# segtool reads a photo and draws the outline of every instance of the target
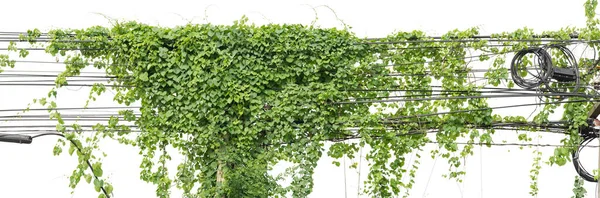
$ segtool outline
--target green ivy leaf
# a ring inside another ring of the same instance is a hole
[[[103,173],[102,166],[101,168],[101,163],[99,162],[95,162],[97,163],[92,164],[93,172],[96,177],[102,177]]]
[[[139,79],[143,81],[148,81],[148,74],[145,72],[144,72],[140,74]]]
[[[103,182],[101,180],[95,179],[94,178],[93,184],[94,182],[94,187],[96,191],[96,192],[100,192],[101,190],[102,185],[103,187]]]
[[[294,58],[290,57],[288,57],[284,60],[286,60],[286,62],[291,63],[294,61]]]
[[[90,183],[92,179],[92,175],[86,174],[84,175],[85,181],[89,184]]]

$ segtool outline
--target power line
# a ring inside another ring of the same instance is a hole
[[[447,73],[434,75],[432,71],[426,70],[418,73],[402,72],[393,72],[385,74],[366,73],[360,74],[363,75],[390,76],[429,76],[452,77],[456,77],[457,75],[473,73],[482,73],[496,71],[504,70],[505,69],[510,72],[512,70],[509,68],[501,68],[497,69],[474,69],[456,70],[449,74]],[[58,74],[61,71],[52,72],[48,71],[30,70],[5,70],[2,72],[0,72],[0,76],[15,77],[58,77]],[[99,74],[97,75],[79,75],[69,76],[66,78],[104,78],[108,79],[117,78],[128,78],[134,76],[125,76],[119,77],[106,75],[106,72],[80,72],[83,74]],[[473,76],[464,76],[464,78],[487,78],[489,77]],[[41,73],[57,73],[57,74],[39,74]],[[534,68],[529,68],[526,70],[537,70]]]
[[[390,120],[393,120],[409,118],[416,118],[432,116],[444,115],[448,114],[461,113],[465,113],[479,111],[492,110],[497,109],[512,108],[517,107],[532,106],[550,104],[565,104],[570,103],[591,102],[600,102],[600,100],[575,100],[571,101],[559,101],[553,102],[531,103],[527,104],[511,105],[504,106],[490,107],[480,108],[474,109],[458,110],[446,112],[423,114],[408,116],[402,116],[394,118],[390,118]]]
[[[393,98],[402,98],[423,97],[427,97],[432,98],[435,100],[438,100],[430,96],[446,96],[452,93],[485,93],[502,94],[500,95],[482,95],[483,98],[494,98],[495,96],[504,97],[519,97],[519,95],[526,97],[537,97],[535,92],[532,91],[528,93],[526,92],[518,92],[514,91],[512,95],[504,93],[512,93],[509,91],[476,91],[470,92],[466,91],[462,92],[458,91],[456,92],[442,93],[420,94],[416,95],[410,94],[401,95],[397,96],[390,96],[368,97],[357,97],[352,99],[358,101],[358,103],[381,103],[376,101],[387,102],[399,102]],[[371,99],[391,99],[389,100],[369,100]],[[356,103],[355,102],[349,101],[346,104]],[[430,92],[436,92],[434,91],[422,91],[427,93]],[[477,94],[472,96],[478,96]],[[456,95],[452,97],[457,97]],[[442,92],[444,91],[439,91]]]
[[[1,131],[0,129],[0,134],[3,133],[29,133],[33,134],[48,133],[54,133],[58,131],[54,130],[46,130],[26,129],[14,129],[10,130],[6,129],[2,129]],[[110,131],[102,131],[102,133],[114,132],[118,133],[119,132],[144,133],[142,132],[144,131],[132,129],[130,130],[110,129]],[[71,130],[67,129],[64,131],[69,132],[80,132],[85,133],[87,132],[91,133],[95,133],[100,132],[97,130],[87,129]]]
[[[497,129],[516,130],[520,127],[536,127],[541,128],[555,132],[550,129],[561,130],[568,129],[569,122],[550,122],[542,124],[534,123],[503,122],[499,122],[488,125],[468,125],[464,125],[469,128],[484,129]],[[23,130],[23,132],[30,132],[40,130],[35,128],[57,127],[55,125],[0,125],[1,128],[32,128],[30,129]],[[97,126],[94,124],[78,124],[78,128],[83,128],[80,130],[87,130],[85,128],[92,128]],[[363,127],[355,126],[350,126],[346,128],[351,131],[355,131]],[[137,125],[124,125],[122,124],[118,126],[123,126],[137,128]],[[395,130],[395,127],[388,127],[384,130]],[[74,123],[70,124],[65,123],[64,126],[69,127]],[[423,133],[419,131],[414,132],[408,132],[411,133]],[[55,120],[47,120],[50,121],[57,121]],[[103,121],[109,121],[107,119]],[[424,122],[419,124],[425,124]],[[12,129],[7,131],[13,131]],[[555,125],[560,124],[562,125]]]
[[[61,114],[61,117],[64,118],[80,118],[78,117],[87,118],[109,118],[112,116],[121,116],[123,115],[115,114]],[[0,116],[0,118],[34,118],[47,117],[50,115],[13,115],[9,116]],[[141,113],[134,113],[131,115],[141,115]]]
[[[555,39],[554,36],[548,35],[532,35],[530,39],[519,39],[501,38],[500,36],[486,35],[477,35],[466,37],[456,37],[436,36],[414,37],[408,38],[403,41],[396,41],[399,42],[463,42],[470,42],[483,40],[490,41],[520,41],[524,42],[533,41],[541,41],[545,40],[552,41],[582,41],[577,34],[572,34],[569,39]],[[18,37],[22,36],[26,36],[30,35],[26,32],[10,31],[0,31],[0,36],[8,36],[8,38],[12,39],[23,40]],[[37,37],[44,39],[50,39],[52,38],[50,33],[40,33]],[[390,38],[365,38],[361,40],[369,41],[386,40],[390,40]],[[73,38],[78,34],[73,33],[64,34]],[[108,35],[100,35],[103,36],[110,36]]]
[[[528,143],[517,143],[515,142],[511,143],[505,142],[507,143],[496,143],[490,142],[492,143],[480,142],[446,142],[428,141],[425,143],[432,144],[453,144],[464,145],[493,146],[518,146],[520,147],[525,146],[546,147],[572,147],[567,145],[554,144],[550,144]],[[55,134],[64,137],[64,135],[60,133],[54,132],[44,132],[31,136],[34,138],[51,135]],[[10,135],[12,134],[6,133],[0,133],[0,136],[6,135]],[[402,135],[418,135],[416,134],[399,134]],[[588,147],[593,147],[597,148],[600,146],[585,146]],[[339,140],[335,140],[331,139],[333,140],[324,140],[327,141],[337,141]],[[435,133],[440,132],[438,131],[434,131]],[[284,144],[286,143],[281,143]]]
[[[523,104],[503,106],[493,107],[480,108],[476,109],[458,110],[454,111],[437,113],[427,114],[423,114],[410,116],[406,116],[395,118],[391,118],[394,119],[413,118],[440,115],[456,113],[463,113],[476,111],[489,110],[506,108],[510,108],[528,106],[540,105],[549,104],[564,104],[568,103],[591,102],[596,102],[600,101],[600,100],[576,100],[572,101],[563,101],[549,102],[537,103]],[[131,107],[90,107],[84,108],[78,107],[60,108],[56,108],[53,110],[76,110],[97,109],[108,109],[129,110],[133,110],[124,108],[142,108],[140,107]],[[20,111],[24,111],[26,109],[0,109],[0,112]],[[47,108],[30,108],[29,111],[47,111]]]
[[[56,125],[0,125],[0,128],[56,128]],[[80,124],[79,127],[84,128],[91,128],[96,127],[96,125],[84,124]],[[119,125],[122,126],[133,128],[137,128],[137,126],[135,125]],[[67,126],[72,125],[72,124],[65,124],[65,126]],[[74,124],[76,123],[72,123]]]
[[[398,44],[421,43],[466,43],[486,41],[487,42],[551,42],[574,43],[586,43],[599,42],[596,40],[584,40],[572,39],[568,40],[562,39],[480,39],[474,40],[461,39],[457,40],[416,40],[394,41],[387,41],[365,42],[361,44],[371,44],[371,45],[375,44],[379,45]]]
[[[423,92],[439,92],[472,93],[497,93],[519,91],[533,92],[537,90],[527,89],[504,88],[496,87],[473,87],[473,89],[480,89],[503,90],[501,91],[490,91],[468,90],[436,90],[403,89],[356,89],[352,88],[338,89],[338,91],[348,91],[352,92],[359,91],[388,92],[404,91]],[[57,86],[53,83],[32,83],[37,81],[44,82],[49,82],[55,80],[43,80],[21,81],[8,81],[0,81],[0,86],[12,86],[10,85],[19,86]],[[76,79],[72,80],[68,80],[66,81],[85,82],[101,82],[90,79]],[[74,86],[87,87],[94,86],[94,84],[68,84],[63,86]],[[108,84],[103,84],[104,86],[109,87],[134,87],[132,86],[118,85]],[[442,88],[444,87],[438,86],[433,85],[429,87]],[[574,86],[560,86],[563,88],[571,88]],[[31,83],[21,83],[23,82],[33,82]],[[280,89],[270,89],[273,90],[282,90]],[[573,94],[571,93],[563,93],[566,94]],[[395,86],[400,87],[401,85]],[[586,86],[591,86],[589,85],[583,85]]]
[[[519,50],[511,50],[509,51],[496,53],[482,54],[473,56],[469,56],[458,58],[453,58],[438,60],[425,61],[413,62],[401,63],[382,65],[375,65],[372,67],[393,67],[398,66],[417,65],[434,63],[438,62],[442,62],[450,60],[460,60],[478,58],[485,56],[489,56],[506,55],[504,54],[515,52]],[[30,63],[51,64],[65,64],[65,62],[47,61],[37,61],[17,60],[12,60],[16,62]],[[465,71],[465,73],[472,72],[482,72],[483,70],[478,71],[474,70],[472,71]],[[83,64],[90,66],[88,65],[92,65],[95,63],[80,63]],[[469,63],[475,61],[481,61],[479,60],[470,60]],[[118,64],[108,64],[110,65],[117,65],[118,67]],[[485,72],[489,71],[493,71],[491,70],[486,70]],[[596,62],[600,62],[600,59],[597,61]],[[102,64],[106,64],[108,63],[100,63]],[[126,65],[120,65],[123,66],[128,66]]]
[[[530,93],[525,94],[516,94],[490,95],[478,95],[464,96],[442,97],[434,97],[418,98],[400,99],[378,100],[354,101],[333,102],[332,104],[351,104],[374,103],[382,103],[395,102],[418,101],[443,100],[469,99],[486,98],[496,98],[519,97],[534,97],[545,96],[549,97],[556,96],[569,96],[576,97],[591,98],[598,97],[593,95],[579,94],[570,94],[566,93],[558,94],[546,94]],[[405,97],[411,97],[410,95]]]
[[[134,110],[132,109],[125,109],[128,108],[141,108],[141,106],[131,106],[119,107],[111,106],[108,106],[104,107],[69,107],[55,108],[51,110],[89,110],[87,109],[94,110],[98,109],[103,110],[109,109],[124,110]],[[28,110],[26,109],[0,109],[0,112],[22,111],[26,111],[24,110],[31,111],[46,111],[50,109],[46,108],[29,108]]]
[[[483,146],[489,145],[494,146],[520,146],[518,147],[525,146],[544,147],[570,147],[577,148],[577,146],[572,146],[556,144],[548,144],[528,143],[477,143],[459,142],[453,142],[448,144],[470,145],[474,145]],[[434,142],[436,141],[431,141],[427,143],[438,144],[444,144],[446,143]],[[597,148],[600,146],[586,146],[589,147]]]
[[[417,49],[440,48],[442,49],[451,48],[455,48],[459,46],[411,46],[413,47],[398,47],[387,49],[388,50],[396,50]],[[77,50],[81,51],[82,50],[92,50],[90,51],[99,50],[114,50],[116,49],[106,48],[61,48],[56,50],[70,50],[72,51]],[[48,48],[38,47],[26,47],[18,48],[17,46],[16,50],[42,51],[46,51],[47,49]],[[361,44],[391,44],[401,42],[399,41],[397,42],[384,42],[376,43],[378,42],[364,43],[358,43]],[[513,45],[510,45],[503,44],[501,45],[486,45],[484,46],[491,47],[509,47]],[[592,41],[581,41],[578,43],[592,43]],[[530,46],[540,46],[545,44],[533,44]],[[472,48],[474,47],[466,46],[460,46],[462,48]],[[0,48],[0,50],[12,50],[9,48]],[[570,42],[573,43],[577,43],[575,42]],[[565,41],[560,41],[563,42]],[[491,55],[486,55],[489,56]]]
[[[89,118],[84,117],[80,118],[60,118],[64,121],[81,121],[81,122],[85,121],[89,122],[90,121],[97,121],[99,122],[108,121],[111,119],[109,118]],[[44,121],[56,121],[56,119],[42,118],[28,118],[26,119],[18,119],[4,120],[0,120],[1,121],[20,122],[29,122],[33,121],[37,122]],[[119,117],[121,122],[128,122],[130,121],[126,121],[121,117]]]

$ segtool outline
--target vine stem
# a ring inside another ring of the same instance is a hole
[[[225,180],[223,174],[223,163],[220,159],[218,162],[217,176],[216,177],[218,178],[216,178],[218,185],[222,185]]]
[[[223,185],[225,182],[224,171],[223,169],[225,165],[225,162],[222,161],[222,159],[218,159],[217,171],[216,176],[216,180],[218,189],[222,189]],[[223,145],[221,145],[219,149],[219,151],[218,155],[223,155],[225,152],[225,146]],[[224,194],[219,197],[223,198],[226,198],[226,195]],[[226,137],[225,139],[227,140],[228,138]],[[219,156],[218,156],[219,158],[221,157]]]

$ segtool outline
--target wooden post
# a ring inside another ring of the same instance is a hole
[[[227,160],[222,160],[221,157],[222,156],[226,155],[226,148],[224,143],[222,143],[218,150],[217,157],[218,155],[217,165],[216,180],[218,189],[221,191],[223,188],[224,183],[226,182],[225,175],[225,170],[224,170],[227,166]],[[227,134],[224,138],[225,142],[229,140],[229,136]],[[222,194],[221,196],[220,194],[220,198],[227,198],[226,194]]]

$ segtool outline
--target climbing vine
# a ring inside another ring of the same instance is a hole
[[[507,68],[507,54],[542,43],[533,30],[527,28],[491,35],[495,39],[505,39],[499,46],[484,40],[469,42],[435,42],[422,31],[396,32],[384,38],[367,40],[357,37],[346,29],[325,29],[312,26],[271,24],[260,26],[249,24],[246,17],[230,25],[192,24],[170,28],[153,26],[136,22],[115,22],[112,27],[97,26],[84,29],[58,29],[47,32],[52,41],[45,43],[35,42],[42,34],[38,29],[29,31],[20,38],[32,44],[45,47],[48,54],[64,60],[66,68],[56,79],[55,86],[43,97],[34,99],[32,104],[47,106],[51,119],[57,120],[57,130],[83,149],[76,152],[75,145],[70,145],[68,153],[78,155],[79,163],[70,178],[70,187],[75,188],[82,178],[93,185],[99,193],[102,186],[111,194],[113,186],[102,178],[102,154],[97,142],[106,137],[139,148],[143,157],[140,175],[142,180],[155,184],[157,197],[169,197],[172,185],[182,189],[186,197],[305,197],[310,194],[313,184],[312,176],[318,160],[325,154],[333,158],[354,157],[359,148],[369,146],[372,150],[365,156],[371,165],[363,193],[376,197],[390,197],[405,193],[413,186],[417,166],[405,167],[406,155],[419,150],[430,141],[439,142],[439,147],[431,153],[432,157],[444,157],[451,166],[446,177],[460,181],[465,172],[461,170],[461,159],[473,154],[474,143],[491,146],[494,129],[476,129],[497,122],[527,122],[524,116],[503,116],[493,113],[485,98],[455,98],[461,96],[481,96],[483,86],[501,86],[514,87]],[[69,83],[68,78],[79,75],[82,69],[91,66],[103,70],[111,79],[109,84],[93,84],[86,106],[109,89],[115,92],[114,101],[124,105],[141,104],[139,116],[130,110],[121,111],[106,123],[99,123],[92,128],[96,131],[91,138],[82,136],[80,124],[64,122],[55,102],[59,89]],[[569,134],[545,163],[562,166],[570,160],[569,149],[578,144],[577,126],[584,125],[591,102],[581,103],[545,104],[532,120],[544,124],[558,107],[564,108],[563,119],[574,123],[568,130]],[[591,0],[585,3],[587,24],[585,28],[566,28],[541,33],[557,40],[569,39],[576,31],[580,39],[597,41],[600,34],[594,14],[597,2]],[[471,82],[469,74],[472,51],[489,52],[477,57],[478,61],[491,61],[492,65],[485,75],[487,82]],[[284,186],[277,182],[283,178],[269,173],[271,167],[282,160],[294,164],[288,171],[292,181],[290,185]],[[0,55],[0,67],[14,67],[16,62],[11,59],[10,52],[24,58],[30,53],[10,42],[8,54]],[[454,30],[442,35],[441,40],[468,40],[479,34],[477,27],[461,31]],[[167,170],[166,165],[171,158],[168,147],[176,148],[186,159],[176,170]],[[532,195],[537,195],[537,179],[542,154],[536,151],[531,178]],[[398,102],[375,102],[397,92],[412,100]],[[53,153],[60,154],[67,142],[60,139]],[[581,180],[576,180],[576,197],[582,197]],[[458,138],[467,138],[470,144],[461,147],[457,143]],[[143,133],[133,134],[129,123],[133,123]],[[434,140],[427,136],[427,130],[437,129]],[[450,100],[425,100],[433,97],[456,97]],[[520,130],[536,132],[539,128],[524,126]],[[459,112],[430,116],[421,116],[444,111]],[[94,172],[87,170],[86,160],[92,161]],[[582,82],[589,82],[592,76],[584,72]],[[526,134],[520,134],[519,140],[532,141]],[[543,98],[548,103],[560,100],[555,98]],[[444,91],[434,93],[433,86],[437,86]],[[334,142],[327,151],[324,142]],[[528,42],[515,42],[510,39],[532,40]],[[342,140],[359,139],[353,144]],[[176,171],[175,177],[169,177],[169,171]],[[576,96],[565,100],[583,100]],[[358,127],[357,131],[347,131],[352,127]]]

